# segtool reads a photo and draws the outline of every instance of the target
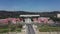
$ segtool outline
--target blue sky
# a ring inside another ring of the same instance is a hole
[[[60,11],[60,0],[0,0],[0,10],[8,10],[12,11],[16,10],[17,11],[21,10],[22,12],[22,10],[25,11],[30,11],[33,12],[31,11],[35,12],[38,11],[36,12],[48,11]]]

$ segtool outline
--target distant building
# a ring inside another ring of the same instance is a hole
[[[57,14],[57,18],[60,18],[60,14]]]

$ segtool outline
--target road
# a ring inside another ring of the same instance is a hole
[[[27,34],[35,34],[35,32],[31,24],[26,24],[28,28],[27,29]]]

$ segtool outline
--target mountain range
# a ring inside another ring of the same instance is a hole
[[[2,11],[4,10],[0,11],[0,18],[4,18],[13,17],[19,17],[19,15],[24,14],[40,14],[38,15],[48,17],[51,16],[56,16],[59,12],[60,14],[60,11],[56,11],[46,12],[33,12],[21,11]]]

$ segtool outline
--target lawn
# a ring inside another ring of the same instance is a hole
[[[43,25],[45,26],[38,26],[39,31],[42,32],[58,32],[59,31],[60,33],[60,27],[56,26],[52,27],[54,26]]]
[[[21,32],[21,30],[22,28],[17,27],[17,28],[16,30],[16,26],[11,26],[9,31],[9,29],[6,25],[5,27],[0,27],[0,33],[5,33],[10,31],[11,32],[16,32],[14,31]]]

